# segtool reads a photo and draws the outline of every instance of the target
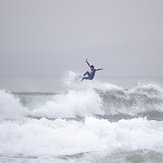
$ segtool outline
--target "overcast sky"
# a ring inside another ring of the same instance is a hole
[[[95,64],[95,68],[105,68],[100,73],[101,75],[114,76],[163,76],[163,0],[0,0],[0,74],[33,74],[62,75],[68,70],[83,74],[88,68],[84,60],[88,57],[90,64]]]

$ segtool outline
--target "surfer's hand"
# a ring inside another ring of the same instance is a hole
[[[88,61],[88,58],[86,58],[86,61]]]
[[[102,67],[101,70],[104,70]]]

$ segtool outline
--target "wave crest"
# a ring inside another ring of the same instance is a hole
[[[30,114],[29,110],[21,105],[19,99],[14,97],[15,96],[9,93],[5,93],[7,92],[0,90],[0,117],[7,118],[15,118],[23,116],[26,116]]]

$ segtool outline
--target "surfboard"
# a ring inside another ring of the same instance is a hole
[[[84,75],[76,75],[74,79],[75,82],[80,82],[82,80],[83,76]]]

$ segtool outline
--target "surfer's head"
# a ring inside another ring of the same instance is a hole
[[[89,67],[92,69],[94,69],[94,66],[92,65]]]

